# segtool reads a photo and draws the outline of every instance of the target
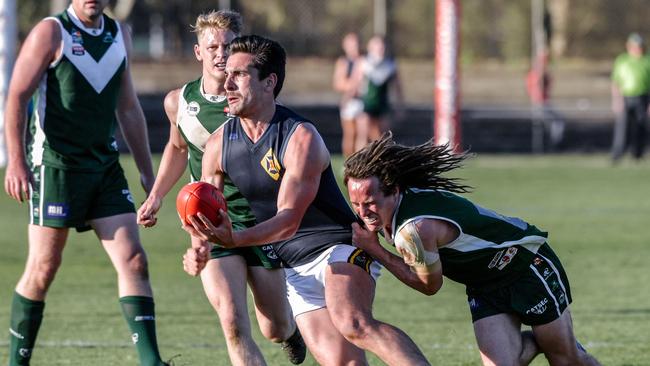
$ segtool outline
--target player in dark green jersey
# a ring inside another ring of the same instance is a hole
[[[365,229],[353,223],[353,243],[368,252],[405,284],[427,295],[433,295],[442,287],[443,276],[466,285],[476,338],[484,365],[528,365],[539,352],[544,353],[551,365],[599,365],[597,361],[583,350],[575,340],[569,308],[571,296],[568,280],[560,262],[546,242],[547,234],[520,219],[505,216],[475,204],[456,194],[465,192],[470,188],[441,175],[460,166],[467,154],[453,155],[446,146],[436,146],[431,142],[415,147],[407,147],[394,143],[391,133],[351,156],[345,163],[345,180],[353,208],[365,225]],[[376,232],[382,232],[388,242],[393,243],[402,257],[396,256],[380,245]],[[521,324],[531,325],[532,331],[521,332]]]
[[[232,365],[264,365],[264,359],[251,334],[247,303],[247,281],[254,295],[258,322],[263,336],[275,342],[281,342],[292,363],[300,363],[304,360],[306,348],[294,323],[286,294],[284,273],[280,266],[280,262],[271,245],[247,248],[226,249],[192,238],[192,247],[185,254],[201,262],[201,267],[185,266],[186,271],[195,276],[200,274],[206,295],[219,317]],[[202,77],[168,93],[165,99],[164,106],[171,124],[169,141],[166,146],[152,191],[138,212],[138,222],[146,227],[154,225],[164,197],[181,177],[189,163],[191,178],[194,182],[201,179],[201,163],[206,142],[213,132],[230,119],[227,109],[224,84],[225,78],[224,69],[228,55],[227,46],[242,30],[241,18],[238,13],[230,11],[214,11],[198,16],[194,28],[197,35],[197,43],[194,48],[196,59],[202,63]],[[232,183],[228,182],[224,186],[224,194],[227,200],[229,217],[239,229],[254,226],[255,220],[246,200]]]
[[[5,118],[9,159],[5,179],[5,191],[17,201],[30,200],[29,251],[25,270],[16,287],[12,306],[10,332],[10,365],[28,365],[42,318],[46,294],[59,268],[64,247],[70,228],[94,229],[117,271],[120,302],[142,365],[162,365],[156,339],[153,295],[149,281],[146,254],[140,242],[132,197],[118,159],[117,145],[113,136],[118,122],[141,174],[141,183],[148,193],[154,181],[144,116],[135,93],[129,69],[128,54],[131,44],[127,28],[102,13],[109,0],[93,1],[73,0],[69,8],[60,14],[44,19],[35,26],[25,41],[14,68],[8,96]],[[25,138],[26,108],[31,97],[34,104],[29,123],[29,139]]]

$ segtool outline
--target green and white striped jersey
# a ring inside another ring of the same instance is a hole
[[[31,141],[28,146],[29,160],[33,166],[45,165],[67,170],[82,171],[100,171],[118,160],[118,151],[114,136],[116,121],[115,113],[121,81],[126,65],[126,51],[119,23],[103,14],[100,28],[92,29],[85,27],[79,20],[71,6],[66,11],[53,17],[47,18],[57,22],[61,32],[61,56],[52,62],[43,76],[33,97],[34,109],[29,125]]]
[[[215,96],[203,92],[202,77],[184,85],[179,94],[177,117],[176,124],[181,134],[188,146],[188,161],[192,182],[201,179],[202,159],[207,141],[211,134],[231,118],[226,112],[228,106],[225,96]],[[233,222],[249,222],[256,219],[250,210],[248,203],[226,175],[224,183],[224,193],[228,206],[228,214]]]
[[[512,281],[514,274],[528,267],[539,247],[547,241],[546,233],[518,218],[505,216],[475,204],[460,196],[450,192],[409,188],[402,192],[392,223],[392,233],[396,234],[409,222],[420,219],[436,219],[446,221],[457,227],[460,233],[459,237],[450,243],[438,248],[442,264],[443,274],[453,280],[471,287],[491,287]]]

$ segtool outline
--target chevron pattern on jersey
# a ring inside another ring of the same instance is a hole
[[[79,71],[98,94],[103,90],[121,66],[125,59],[126,53],[121,32],[118,24],[118,32],[113,38],[113,42],[97,62],[88,52],[75,50],[75,47],[80,47],[74,45],[72,35],[66,30],[58,19],[52,18],[58,22],[61,30],[63,45],[63,54],[75,67]]]

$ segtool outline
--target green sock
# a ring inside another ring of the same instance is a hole
[[[153,298],[144,296],[124,296],[119,300],[125,318],[132,333],[131,337],[133,342],[136,346],[142,366],[157,366],[165,364],[161,360],[158,348],[156,336],[154,303]]]
[[[13,298],[11,311],[10,330],[10,356],[9,366],[25,365],[29,365],[33,347],[42,321],[45,303],[42,301],[34,301],[26,298],[15,292]]]

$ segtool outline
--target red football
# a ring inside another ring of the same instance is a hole
[[[187,225],[192,225],[186,217],[194,215],[200,212],[206,216],[215,225],[220,224],[220,217],[218,213],[219,209],[227,211],[227,206],[226,201],[222,193],[214,186],[205,182],[195,182],[185,185],[179,192],[176,199],[177,211],[181,220]]]

